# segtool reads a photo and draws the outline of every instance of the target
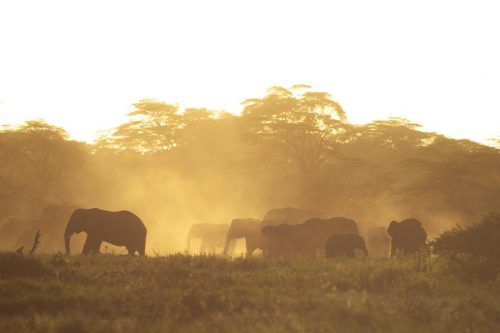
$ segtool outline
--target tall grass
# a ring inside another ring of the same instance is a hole
[[[18,254],[14,252],[0,252],[0,278],[19,277],[25,277],[38,276],[43,274],[47,272],[47,267],[43,265],[42,261],[38,258],[31,256],[25,256]]]
[[[448,261],[421,256],[406,258],[371,260],[270,260],[237,258],[231,261],[215,257],[174,255],[163,257],[104,256],[85,257],[43,256],[37,258],[45,269],[43,274],[22,277],[18,275],[0,279],[0,331],[77,332],[332,332],[408,332],[451,331],[456,332],[487,331],[500,331],[500,326],[500,278],[486,282],[466,281],[450,267]]]

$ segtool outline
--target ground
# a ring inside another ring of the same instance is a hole
[[[136,257],[105,255],[84,257],[80,256],[46,255],[34,257],[3,254],[0,258],[0,332],[297,332],[500,332],[500,276],[482,279],[477,268],[462,268],[437,258],[421,257],[393,260],[283,260],[271,261],[260,258],[228,260],[216,257],[175,255],[160,257]]]

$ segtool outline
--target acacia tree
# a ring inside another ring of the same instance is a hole
[[[143,99],[134,104],[135,110],[127,114],[131,120],[117,127],[109,133],[106,133],[99,138],[98,145],[101,148],[109,148],[121,150],[129,150],[144,153],[153,153],[169,151],[176,145],[176,135],[181,126],[180,117],[178,110],[178,105],[170,104],[152,99]]]
[[[454,140],[438,136],[430,144],[424,147],[419,155],[414,158],[404,160],[403,164],[412,174],[410,182],[401,188],[398,195],[407,206],[412,206],[417,211],[432,213],[436,217],[450,215],[456,218],[455,223],[466,221],[473,221],[483,215],[493,213],[498,213],[498,198],[500,194],[500,152],[495,148],[484,146],[468,140]]]
[[[5,127],[0,133],[0,159],[2,163],[0,167],[0,195],[3,203],[8,203],[9,208],[22,207],[31,212],[46,204],[64,201],[69,197],[75,174],[82,167],[87,151],[84,144],[68,140],[68,136],[65,130],[49,124],[41,120],[33,120],[16,127]]]
[[[314,186],[314,179],[326,162],[334,156],[341,137],[339,134],[344,133],[346,129],[346,115],[342,107],[325,92],[310,91],[310,87],[306,85],[296,85],[289,88],[276,86],[269,89],[267,95],[260,99],[249,99],[243,102],[244,108],[242,115],[244,121],[248,123],[254,138],[262,155],[260,160],[267,166],[279,170],[287,179],[299,182],[299,192],[308,191],[303,185]]]

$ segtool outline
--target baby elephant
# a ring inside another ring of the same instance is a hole
[[[355,258],[355,249],[362,250],[367,257],[368,255],[367,249],[363,238],[357,234],[353,233],[346,234],[335,234],[329,237],[326,243],[325,248],[325,254],[327,258],[346,257]]]

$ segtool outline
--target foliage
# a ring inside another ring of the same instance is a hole
[[[14,252],[0,252],[0,279],[4,278],[19,277],[26,277],[39,276],[45,274],[49,271],[47,268],[39,258],[31,256],[25,256],[18,254]]]
[[[105,136],[100,139],[100,146],[118,149],[129,149],[140,152],[160,152],[170,150],[175,146],[176,142],[175,138],[176,132],[180,127],[180,117],[178,113],[178,106],[162,102],[152,99],[143,99],[134,104],[135,110],[127,114],[133,119],[117,127],[110,136]]]
[[[481,222],[465,227],[465,228],[458,226],[441,234],[433,241],[432,245],[434,253],[452,256],[456,258],[459,255],[470,255],[475,260],[482,258],[487,259],[491,263],[495,262],[500,267],[499,245],[500,243],[500,216],[486,216]]]
[[[456,224],[466,226],[484,214],[499,213],[498,200],[500,193],[500,149],[465,140],[454,140],[432,132],[424,132],[419,125],[405,119],[393,118],[360,125],[347,123],[347,114],[329,94],[298,85],[289,88],[273,87],[263,97],[245,100],[243,114],[237,115],[201,108],[188,108],[152,99],[144,99],[135,103],[127,121],[106,133],[93,145],[70,140],[65,130],[40,121],[31,121],[17,127],[7,126],[0,131],[0,224],[12,217],[20,221],[17,228],[7,228],[7,233],[0,232],[0,247],[12,250],[15,242],[26,237],[32,238],[37,228],[42,232],[41,251],[61,250],[61,235],[70,207],[100,207],[112,210],[130,209],[145,220],[149,228],[148,249],[179,251],[185,242],[181,239],[191,224],[203,222],[226,223],[237,217],[261,218],[268,209],[290,206],[313,209],[330,216],[347,216],[356,220],[363,230],[375,225],[387,226],[390,221],[412,217],[421,220],[430,237]],[[59,212],[47,212],[45,207],[60,207]]]
[[[316,172],[333,153],[336,136],[342,129],[342,121],[346,120],[346,114],[340,105],[332,99],[329,93],[309,91],[310,86],[298,85],[289,89],[276,86],[269,89],[269,93],[261,99],[249,99],[244,102],[243,119],[247,121],[253,132],[260,138],[264,139],[263,145],[269,146],[273,153],[266,156],[265,161],[273,161],[273,156],[278,159],[275,163],[290,163],[297,168],[299,173],[303,175]]]
[[[39,207],[48,204],[67,200],[74,192],[72,188],[76,181],[79,172],[83,166],[86,155],[85,145],[77,142],[68,140],[67,133],[62,129],[48,124],[42,121],[29,121],[18,127],[8,127],[0,132],[0,188],[0,212],[15,213],[16,209],[31,214],[36,213]]]

